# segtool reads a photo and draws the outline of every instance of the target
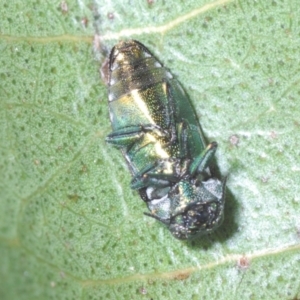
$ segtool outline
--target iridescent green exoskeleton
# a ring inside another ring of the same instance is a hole
[[[141,197],[146,203],[150,212],[145,214],[158,220],[167,225],[171,233],[178,239],[188,239],[204,233],[210,232],[219,226],[223,219],[225,186],[225,182],[213,177],[210,172],[209,166],[217,148],[217,143],[213,142],[206,146],[196,116],[187,96],[179,84],[170,73],[151,53],[145,46],[136,41],[121,41],[111,50],[109,65],[109,106],[110,116],[113,132],[107,136],[106,141],[120,148],[127,162],[132,175],[131,187],[139,191]]]

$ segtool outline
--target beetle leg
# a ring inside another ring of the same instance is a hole
[[[123,128],[113,132],[106,137],[106,141],[109,143],[114,145],[118,147],[125,147],[133,143],[142,137],[143,133],[140,126],[131,126],[133,127],[129,127]]]
[[[165,187],[170,185],[170,183],[178,181],[177,175],[176,177],[173,172],[169,174],[163,173],[161,173],[162,167],[157,161],[155,164],[149,165],[145,168],[135,175],[131,182],[131,188],[134,189],[139,189],[150,186],[161,187]]]
[[[191,175],[194,175],[196,171],[201,172],[203,172],[208,166],[217,149],[217,143],[215,142],[213,142],[209,144],[203,152],[194,159],[189,168],[189,171]]]
[[[106,141],[111,144],[112,144],[117,147],[122,148],[131,145],[141,138],[147,132],[155,132],[158,136],[162,136],[166,134],[157,126],[150,124],[149,125],[133,126],[122,128],[115,131],[114,131],[106,137]]]

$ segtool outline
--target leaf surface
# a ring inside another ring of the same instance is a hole
[[[297,0],[271,1],[111,1],[107,3],[99,0],[92,4],[88,1],[52,3],[31,0],[6,2],[1,9],[0,44],[0,167],[2,178],[0,185],[0,299],[295,299],[300,297],[300,138],[300,69],[300,8]],[[221,175],[228,176],[225,222],[215,233],[192,242],[176,241],[163,226],[142,213],[147,209],[137,194],[129,188],[131,178],[121,154],[103,141],[111,130],[108,115],[106,86],[99,77],[99,67],[104,60],[103,49],[108,51],[120,39],[137,39],[147,46],[176,76],[188,93],[199,118],[207,140],[218,142],[217,161]],[[100,39],[93,45],[94,19]]]

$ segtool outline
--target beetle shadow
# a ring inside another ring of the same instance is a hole
[[[226,186],[225,196],[224,219],[223,223],[216,230],[209,234],[205,235],[186,241],[186,246],[193,248],[202,248],[207,251],[210,248],[216,243],[222,243],[227,240],[231,237],[237,232],[238,228],[238,224],[236,220],[237,213],[239,209],[240,205],[236,200],[234,196]],[[211,164],[211,169],[212,177],[225,178],[221,174],[214,158]]]

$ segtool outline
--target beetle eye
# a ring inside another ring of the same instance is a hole
[[[222,207],[215,202],[211,202],[206,204],[196,204],[191,206],[184,212],[175,216],[170,227],[172,233],[176,238],[183,239],[196,237],[200,235],[204,234],[216,228],[223,220],[223,212]]]
[[[193,223],[195,225],[199,225],[206,224],[208,220],[210,215],[207,211],[203,211],[199,213],[199,212],[192,210],[194,211],[188,211],[187,214],[187,218],[186,216],[187,222],[186,222],[190,227]]]

